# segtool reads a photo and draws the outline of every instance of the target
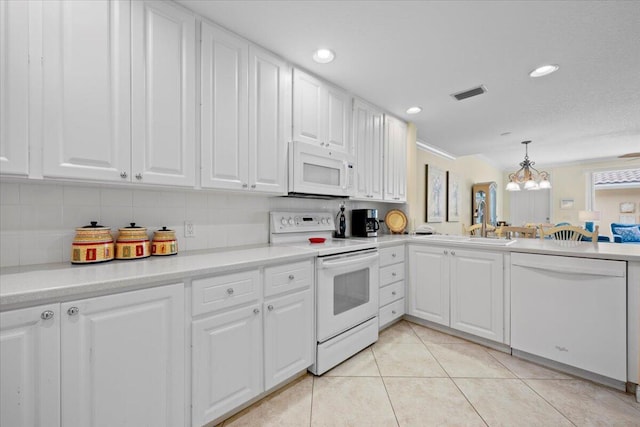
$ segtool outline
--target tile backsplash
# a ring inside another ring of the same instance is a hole
[[[102,225],[110,227],[115,238],[119,228],[128,226],[132,222],[148,228],[150,238],[153,231],[164,226],[176,230],[180,251],[239,246],[251,244],[269,243],[269,211],[292,209],[319,209],[337,212],[339,200],[327,200],[275,197],[253,194],[249,195],[193,190],[139,189],[52,183],[25,183],[1,182],[0,187],[0,267],[62,262],[69,262],[71,244],[75,235],[75,229],[96,220]],[[383,219],[385,211],[399,206],[380,203],[346,201],[347,209],[368,207],[380,209],[379,216]],[[192,221],[195,226],[195,237],[184,238],[184,220]]]

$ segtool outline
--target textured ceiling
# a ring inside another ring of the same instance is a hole
[[[504,169],[514,166],[525,156],[521,140],[532,140],[529,150],[530,157],[541,167],[550,164],[608,158],[640,150],[640,1],[254,1],[207,1],[181,0],[182,4],[239,34],[281,55],[295,64],[335,83],[399,116],[416,124],[419,139],[455,155],[482,154]],[[313,50],[322,46],[336,51],[336,61],[321,66],[310,60]],[[481,84],[487,87],[487,94],[461,101],[455,100],[449,95]],[[561,70],[549,76],[535,79],[528,77],[529,71],[545,63],[558,63]],[[404,111],[411,105],[423,106],[422,113],[409,117]]]

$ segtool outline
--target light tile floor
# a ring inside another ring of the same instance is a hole
[[[640,426],[640,407],[634,396],[550,370],[497,351],[406,321],[402,321],[381,332],[379,341],[320,377],[308,374],[279,391],[272,394],[224,422],[226,426],[434,426]]]

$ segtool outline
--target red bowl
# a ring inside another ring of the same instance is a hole
[[[313,238],[309,238],[310,243],[324,243],[326,239],[327,238],[319,237],[311,237]]]

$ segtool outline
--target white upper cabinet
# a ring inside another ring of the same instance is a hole
[[[297,69],[293,72],[293,140],[310,143],[337,150],[350,153],[352,152],[349,133],[351,109],[351,98],[349,94]]]
[[[356,162],[356,198],[363,198],[369,200],[383,200],[382,188],[383,184],[382,178],[383,174],[383,122],[384,116],[382,112],[374,107],[358,99],[355,99],[353,109],[353,143],[355,148]]]
[[[288,116],[290,116],[290,102],[287,95],[290,90],[290,72],[285,62],[265,51],[250,45],[247,41],[204,21],[202,27],[201,78],[202,116],[201,120],[202,158],[201,182],[203,187],[239,190],[249,190],[285,194],[285,166]]]
[[[195,45],[196,36],[194,15],[171,2],[145,1],[136,0],[131,3],[132,24],[131,29],[132,44],[131,57],[132,149],[131,173],[133,182],[185,186],[193,186],[195,182],[195,96],[196,92]]]
[[[250,46],[249,51],[249,180],[251,188],[259,191],[286,194],[286,176],[287,142],[291,136],[291,69],[285,62],[266,51],[254,46]]]
[[[247,157],[248,153],[248,42],[206,22],[202,22],[201,77],[201,124],[202,156],[201,183],[203,187],[234,189],[240,189],[247,185],[248,169]]]
[[[29,39],[29,2],[9,1],[1,1],[0,6],[0,69],[0,174],[28,175],[29,132]]]
[[[125,1],[53,1],[42,2],[43,12],[43,176],[48,177],[59,177],[114,181],[126,180],[130,167],[130,18],[129,3]]]
[[[390,116],[385,116],[384,164],[384,200],[400,202],[405,202],[407,193],[406,187],[407,151],[406,145],[407,127],[406,123]]]

